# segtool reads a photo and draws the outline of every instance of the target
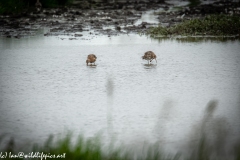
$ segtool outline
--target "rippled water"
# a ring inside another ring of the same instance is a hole
[[[193,128],[201,121],[208,102],[213,99],[218,101],[218,107],[213,116],[218,117],[223,117],[231,130],[230,137],[237,138],[240,128],[239,120],[240,58],[240,41],[212,41],[186,42],[169,39],[158,41],[136,35],[125,35],[114,37],[101,37],[88,40],[64,40],[54,37],[34,37],[18,39],[0,39],[0,127],[1,133],[7,133],[22,139],[45,140],[49,134],[57,135],[67,130],[77,133],[84,133],[88,138],[100,132],[108,139],[113,136],[118,140],[130,145],[140,143],[144,141],[151,142],[161,141],[164,145],[176,146],[187,140]],[[147,61],[143,61],[141,57],[148,49],[156,52],[158,63],[153,61],[151,65],[147,65]],[[96,66],[86,66],[86,58],[89,53],[97,54]]]

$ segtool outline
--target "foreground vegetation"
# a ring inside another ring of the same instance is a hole
[[[70,133],[64,138],[54,142],[53,136],[50,136],[46,142],[42,146],[35,144],[30,150],[25,148],[26,147],[22,145],[20,149],[16,149],[17,145],[15,145],[14,139],[10,139],[3,149],[0,149],[0,158],[8,159],[30,159],[34,160],[43,159],[52,159],[83,160],[134,160],[132,159],[141,160],[203,160],[216,160],[220,158],[214,154],[213,149],[220,149],[209,145],[207,138],[203,134],[197,145],[190,149],[187,158],[179,153],[174,155],[163,153],[160,148],[158,144],[149,145],[145,146],[140,152],[133,152],[127,151],[122,148],[118,148],[113,149],[115,146],[111,145],[107,148],[102,147],[99,137],[97,137],[90,139],[85,139],[81,136],[79,136],[78,140],[73,144]],[[234,149],[233,160],[240,160],[240,143],[237,144]],[[18,153],[25,153],[21,155]]]
[[[140,146],[133,147],[127,146],[118,146],[112,142],[110,144],[102,143],[100,135],[92,138],[85,138],[80,135],[77,139],[73,138],[73,134],[69,133],[64,137],[56,139],[52,136],[49,136],[45,143],[40,144],[33,144],[33,146],[16,144],[13,138],[6,137],[6,135],[0,135],[0,159],[13,159],[8,155],[18,155],[14,158],[23,159],[32,159],[34,160],[39,159],[43,160],[50,159],[85,160],[229,160],[227,159],[236,160],[240,160],[240,139],[235,139],[234,142],[228,143],[229,125],[224,117],[213,117],[217,107],[217,101],[210,101],[206,107],[204,115],[196,125],[189,135],[185,140],[186,142],[179,149],[179,153],[174,154],[170,154],[162,150],[164,147],[161,142],[157,142],[154,144],[149,144],[145,143]],[[20,152],[24,153],[25,157],[18,157]],[[179,154],[184,150],[185,154]]]
[[[0,158],[9,159],[15,158],[24,160],[23,159],[27,158],[32,159],[57,159],[80,160],[133,160],[135,156],[125,150],[118,148],[113,149],[115,145],[111,145],[107,148],[102,146],[101,142],[98,136],[90,139],[86,139],[80,136],[74,144],[71,138],[71,134],[68,134],[66,137],[54,142],[53,136],[49,136],[48,140],[42,145],[34,144],[30,150],[25,148],[25,150],[23,145],[21,149],[17,149],[13,138],[9,140],[3,150],[0,149]],[[172,159],[176,160],[179,159],[179,155],[173,156],[160,154],[159,146],[153,145],[148,148],[145,154],[137,155],[137,159],[142,160],[149,160]],[[24,153],[25,157],[23,155],[22,157],[17,154],[20,152]]]
[[[207,35],[214,36],[235,36],[240,34],[240,17],[238,16],[234,16],[226,15],[220,14],[222,15],[209,15],[203,18],[188,20],[182,22],[174,26],[170,27],[164,27],[160,26],[151,28],[148,30],[146,34],[152,36],[150,37],[169,36],[175,36],[179,35],[184,36],[199,36],[199,35],[203,36]]]

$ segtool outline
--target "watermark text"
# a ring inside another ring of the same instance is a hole
[[[20,152],[16,153],[8,152],[0,152],[0,159],[11,158],[32,158],[30,159],[37,158],[43,160],[54,158],[66,158],[66,153],[60,154],[42,153],[44,152],[32,152],[28,153]]]

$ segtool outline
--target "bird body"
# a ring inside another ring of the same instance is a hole
[[[86,63],[88,66],[88,63],[94,63],[94,65],[97,58],[94,54],[89,54],[87,57]]]
[[[142,56],[142,59],[147,60],[149,64],[149,60],[150,62],[154,59],[155,59],[157,64],[157,60],[156,59],[157,57],[154,52],[150,51],[149,51],[145,52],[144,56]]]

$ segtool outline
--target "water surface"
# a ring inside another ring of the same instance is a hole
[[[57,135],[69,130],[77,134],[82,132],[87,138],[101,132],[106,139],[114,139],[129,145],[137,145],[145,141],[149,143],[159,141],[166,146],[178,150],[180,145],[188,140],[194,127],[200,123],[204,115],[207,103],[211,100],[215,100],[219,103],[213,117],[220,117],[224,118],[229,130],[229,137],[234,141],[239,135],[240,125],[239,121],[240,57],[240,42],[236,40],[232,41],[218,41],[212,40],[192,42],[179,41],[175,39],[167,39],[159,41],[136,35],[121,35],[123,36],[90,38],[90,40],[62,40],[57,37],[44,37],[40,36],[18,39],[12,39],[0,38],[0,45],[0,132],[9,134],[23,140],[28,139],[35,141],[45,140],[49,134]],[[142,54],[150,50],[156,53],[158,62],[153,61],[151,65],[147,65],[147,61],[141,59]],[[86,55],[94,53],[97,57],[96,66],[86,66]]]

